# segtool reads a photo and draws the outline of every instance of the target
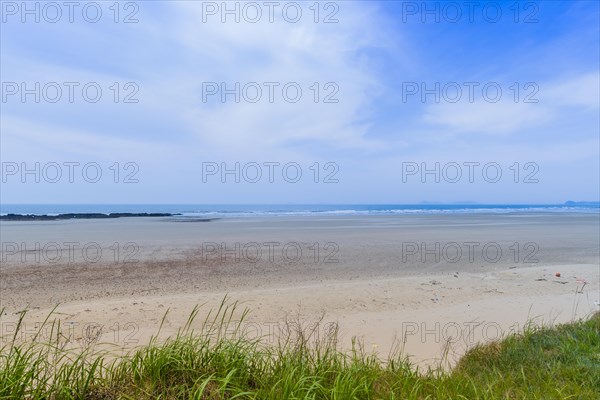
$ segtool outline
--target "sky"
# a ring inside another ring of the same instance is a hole
[[[556,204],[569,200],[598,201],[600,197],[600,8],[598,1],[476,2],[366,1],[247,2],[157,1],[41,2],[1,1],[0,62],[1,99],[0,144],[2,175],[0,203],[225,204],[331,203],[335,204],[453,202]]]

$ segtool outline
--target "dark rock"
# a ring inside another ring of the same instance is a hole
[[[170,217],[182,214],[162,213],[111,213],[107,214],[101,213],[65,213],[67,214],[50,215],[42,214],[44,215],[26,214],[14,214],[0,215],[0,220],[13,221],[49,221],[58,220],[81,219],[105,219],[129,217]]]

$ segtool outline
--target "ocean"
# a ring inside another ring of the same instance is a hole
[[[234,217],[332,215],[348,216],[355,215],[387,215],[410,214],[429,214],[514,213],[599,213],[600,209],[598,203],[567,203],[563,204],[362,204],[358,205],[338,204],[287,204],[269,205],[265,204],[231,205],[216,204],[212,205],[196,204],[0,204],[0,215],[13,214],[54,215],[65,213],[163,213],[181,214],[181,218],[190,217],[212,217],[219,218]]]

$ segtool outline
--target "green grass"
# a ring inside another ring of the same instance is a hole
[[[480,399],[600,399],[600,312],[585,321],[579,321],[551,328],[530,326],[524,333],[471,349],[450,372],[435,368],[420,372],[401,355],[393,355],[385,360],[367,352],[356,341],[352,351],[342,353],[337,346],[337,328],[333,326],[323,334],[314,326],[290,325],[274,346],[241,335],[241,321],[232,332],[231,327],[235,306],[224,301],[219,309],[207,317],[197,330],[192,328],[199,309],[194,310],[187,324],[172,338],[160,341],[155,338],[147,345],[136,349],[122,357],[112,356],[108,350],[94,350],[94,346],[75,352],[66,348],[69,339],[64,336],[59,324],[51,324],[52,338],[21,343],[15,337],[0,349],[0,399]]]

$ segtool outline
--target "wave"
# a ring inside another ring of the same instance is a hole
[[[492,208],[488,207],[450,208],[404,208],[382,209],[345,209],[323,210],[240,210],[202,211],[182,212],[179,218],[200,217],[258,217],[262,216],[266,217],[271,216],[347,216],[392,215],[413,215],[426,214],[430,215],[443,214],[482,214],[486,213],[497,214],[540,213],[600,213],[600,209],[593,207],[576,207],[554,206],[547,206],[545,207],[496,207]]]
[[[600,213],[600,208],[595,205],[495,205],[454,204],[450,205],[435,204],[419,205],[1,205],[0,215],[14,214],[45,215],[49,216],[70,213],[162,213],[179,214],[173,218],[224,218],[231,217],[312,216],[411,215],[428,214],[432,215],[457,214],[476,214],[559,213]]]

